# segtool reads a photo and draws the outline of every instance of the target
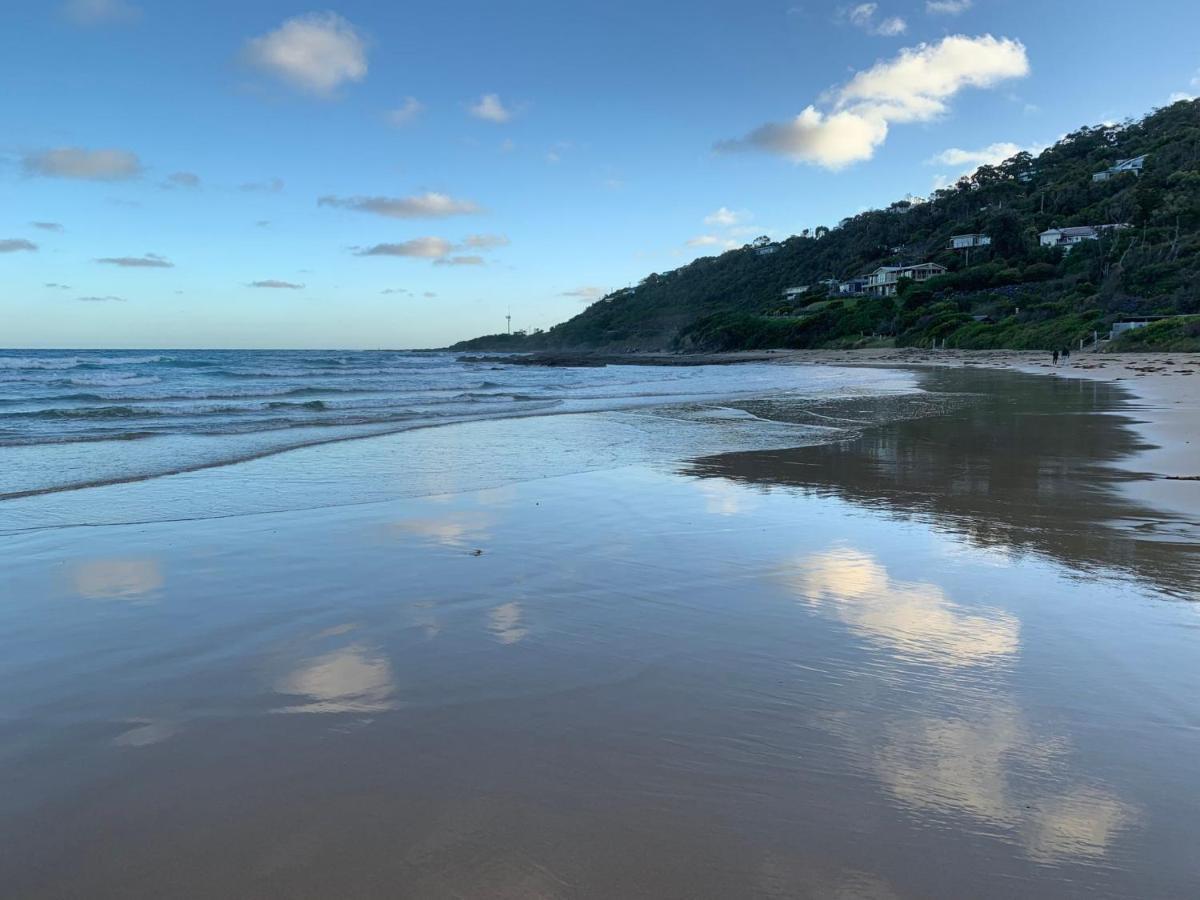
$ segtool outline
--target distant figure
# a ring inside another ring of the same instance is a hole
[[[1054,350],[1052,356],[1053,361],[1053,365],[1057,366],[1059,364],[1060,354],[1059,350]]]
[[[1069,346],[1062,351],[1062,360],[1064,364],[1069,364],[1071,352]]]

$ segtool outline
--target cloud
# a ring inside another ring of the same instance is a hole
[[[463,239],[462,246],[466,248],[481,249],[493,249],[510,245],[511,241],[506,235],[494,234],[472,234]]]
[[[402,127],[412,122],[426,108],[422,103],[412,96],[407,96],[398,107],[390,110],[386,113],[386,119],[392,126]]]
[[[69,285],[58,283],[45,283],[44,287],[51,289],[68,290],[72,287]]]
[[[603,297],[606,293],[604,288],[593,286],[585,286],[562,292],[559,296],[575,299],[581,302],[590,304]]]
[[[505,107],[498,94],[484,94],[480,100],[468,108],[469,113],[476,118],[496,123],[504,123],[510,121],[514,112],[509,108]]]
[[[173,268],[174,264],[162,256],[156,254],[148,253],[140,257],[119,257],[99,258],[95,262],[129,268]]]
[[[741,224],[751,218],[750,214],[744,211],[735,211],[723,206],[703,219],[704,224],[716,226],[729,227]]]
[[[288,19],[278,29],[246,42],[245,56],[251,63],[299,89],[321,97],[331,97],[340,86],[347,82],[358,82],[364,79],[368,71],[365,40],[349,22],[333,12],[307,14]]]
[[[122,0],[69,0],[61,6],[61,14],[71,23],[82,26],[91,26],[109,24],[121,24],[135,22],[142,18],[140,9]]]
[[[76,298],[78,302],[88,302],[92,303],[109,302],[126,302],[125,298],[110,295],[108,296],[83,296]]]
[[[958,15],[971,8],[973,4],[973,0],[927,0],[925,6],[927,13],[937,15]]]
[[[394,294],[411,295],[411,291],[401,288],[388,288],[381,291],[380,293],[384,295]]]
[[[269,227],[271,223],[270,220],[258,220],[254,223],[257,227],[264,228]]]
[[[894,16],[877,20],[878,4],[872,2],[858,4],[843,12],[851,24],[873,35],[884,36],[897,36],[907,31],[907,23],[902,17]]]
[[[250,282],[247,286],[254,288],[275,289],[285,289],[298,290],[302,289],[306,286],[303,284],[271,279]]]
[[[996,165],[1021,152],[1023,148],[1013,142],[1000,142],[975,150],[966,150],[958,148],[950,148],[929,159],[929,163],[942,164],[953,166],[968,166],[976,168],[983,165]]]
[[[1197,98],[1194,95],[1184,92],[1174,92],[1169,95],[1168,102],[1172,104],[1183,101],[1191,101]]]
[[[198,188],[201,184],[201,178],[192,172],[180,171],[169,175],[164,183],[164,187],[176,187],[193,189]]]
[[[142,165],[137,155],[131,152],[117,149],[105,149],[91,150],[75,147],[64,147],[26,154],[23,159],[23,167],[27,175],[101,181],[129,180],[142,174]]]
[[[694,237],[686,241],[687,246],[695,247],[720,246],[728,249],[733,249],[739,246],[736,241],[709,234]]]
[[[53,222],[35,221],[29,223],[33,227],[42,230],[60,233],[64,231],[64,227],[61,223]]]
[[[381,243],[369,248],[359,248],[354,255],[363,256],[391,256],[430,259],[435,259],[447,256],[455,248],[449,241],[438,237],[420,237],[398,243]]]
[[[401,198],[359,196],[347,198],[324,196],[318,198],[318,205],[349,209],[394,218],[437,218],[458,215],[476,214],[482,211],[478,205],[471,201],[456,199],[443,193],[427,192],[423,194]]]
[[[481,266],[485,265],[485,261],[481,256],[475,255],[460,255],[462,256],[445,257],[434,260],[434,265],[449,266]]]
[[[261,193],[279,193],[284,189],[285,183],[281,178],[272,178],[268,180],[260,182],[246,182],[239,185],[239,190],[244,192]]]
[[[19,238],[11,239],[0,239],[0,254],[5,253],[11,253],[24,251],[35,252],[38,250],[37,245],[28,240]]]
[[[949,100],[966,87],[988,88],[1008,79],[1026,76],[1030,68],[1025,47],[1018,41],[985,35],[976,38],[953,34],[934,44],[922,44],[902,50],[897,56],[854,75],[849,81],[829,92],[821,101],[831,108],[824,112],[811,104],[791,121],[762,125],[743,138],[719,142],[715,148],[718,152],[758,150],[782,155],[797,163],[810,163],[834,170],[871,158],[887,137],[890,125],[934,120],[948,111]]]

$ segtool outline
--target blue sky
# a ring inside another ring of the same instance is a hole
[[[917,193],[1014,148],[1042,146],[1080,125],[1140,115],[1178,95],[1200,93],[1200,11],[1193,3],[1145,0],[1128,16],[1075,5],[994,0],[855,3],[811,2],[463,2],[445,5],[337,0],[331,8],[295,2],[122,0],[8,2],[0,12],[0,71],[5,89],[0,129],[0,345],[16,347],[428,347],[502,328],[509,309],[516,327],[547,327],[576,313],[598,294],[763,234],[781,237]]]

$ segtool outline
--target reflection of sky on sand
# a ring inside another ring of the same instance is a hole
[[[392,708],[395,688],[392,667],[384,656],[361,645],[352,644],[308,660],[278,681],[274,687],[278,693],[307,698],[304,702],[282,708],[276,711],[309,713],[375,712]]]
[[[841,547],[807,557],[787,572],[786,579],[807,604],[832,614],[860,634],[891,649],[899,658],[949,666],[964,666],[996,663],[1017,654],[1019,641],[1019,620],[1007,613],[989,610],[986,615],[968,611],[952,602],[937,585],[921,582],[903,582],[892,579],[884,566],[864,552]]]
[[[925,697],[937,707],[932,715],[912,710],[909,702],[878,706],[869,714],[847,713],[829,720],[829,726],[866,753],[876,777],[907,810],[957,826],[964,815],[1008,836],[1031,858],[1041,862],[1102,858],[1119,831],[1137,818],[1132,808],[1101,787],[1073,782],[1070,741],[1060,737],[1034,733],[1013,697],[994,678],[1018,656],[1020,623],[1013,615],[995,610],[972,611],[955,604],[937,584],[894,580],[883,565],[864,551],[843,547],[810,555],[789,571],[787,581],[808,605],[835,618],[886,651],[893,665],[888,680],[907,696]],[[896,663],[932,663],[944,669],[945,678],[932,679]]]
[[[696,487],[705,498],[705,508],[709,514],[723,516],[737,516],[747,514],[758,505],[759,497],[746,488],[724,479],[706,479],[695,482]]]
[[[1119,830],[1136,819],[1132,809],[1103,788],[1064,782],[1071,767],[1067,741],[1034,735],[1011,700],[998,696],[979,712],[962,717],[920,717],[887,725],[874,758],[877,774],[891,793],[913,810],[967,815],[1013,832],[1029,856],[1043,862],[1103,856]]]
[[[493,524],[493,517],[486,512],[466,510],[432,517],[407,519],[396,523],[395,528],[400,532],[417,536],[448,547],[461,548],[470,543],[478,543],[490,537],[489,530]]]
[[[100,559],[77,564],[71,572],[71,579],[75,591],[82,596],[93,599],[143,600],[164,586],[164,578],[158,561],[154,559]]]
[[[520,642],[528,633],[528,629],[522,625],[523,613],[521,604],[514,601],[494,607],[489,612],[489,620],[488,629],[501,644],[514,644]]]
[[[172,737],[180,731],[180,724],[169,721],[145,720],[128,723],[133,726],[115,737],[112,742],[117,746],[130,747],[139,747],[152,745],[166,740]]]

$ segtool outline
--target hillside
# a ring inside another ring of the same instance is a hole
[[[1037,156],[1022,153],[997,166],[986,166],[926,200],[902,201],[773,244],[764,239],[716,257],[704,257],[673,271],[650,274],[639,285],[609,294],[573,318],[541,333],[485,336],[456,344],[454,349],[528,350],[559,349],[717,350],[792,347],[946,344],[951,347],[1032,349],[1064,346],[1109,330],[1113,321],[1131,315],[1198,316],[1165,322],[1113,343],[1115,349],[1134,341],[1140,350],[1153,349],[1160,333],[1168,350],[1200,349],[1200,101],[1181,101],[1132,123],[1080,128]],[[944,265],[948,273],[917,284],[901,278],[896,297],[832,297],[820,280],[853,278],[881,267],[928,262]],[[1076,245],[1070,250],[1040,246],[1038,235],[1049,228],[1115,223],[1131,226]],[[1120,160],[1147,156],[1141,175],[1126,173],[1098,182],[1092,177]],[[967,253],[948,249],[951,235],[987,233],[992,244]],[[813,285],[804,295],[785,301],[785,288]]]

